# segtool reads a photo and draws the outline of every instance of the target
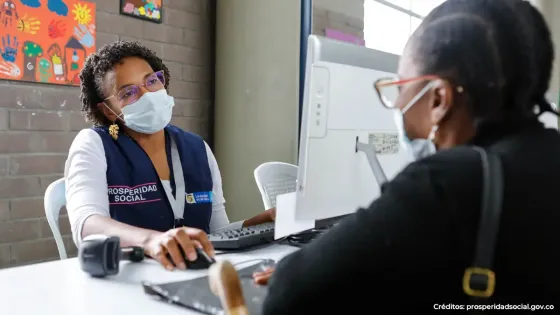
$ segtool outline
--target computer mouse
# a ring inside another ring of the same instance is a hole
[[[188,260],[182,248],[179,248],[183,257],[184,258],[187,269],[196,270],[205,269],[209,268],[212,264],[216,262],[213,258],[208,255],[203,249],[199,248],[195,248],[197,255],[197,260],[193,261]],[[173,263],[169,254],[167,254],[167,258]]]
[[[270,259],[264,259],[259,265],[256,271],[254,272],[260,272],[265,271],[276,266],[276,262],[274,260]]]

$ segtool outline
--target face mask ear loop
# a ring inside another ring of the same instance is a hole
[[[401,111],[403,115],[421,98],[434,86],[436,82],[434,81],[432,81],[426,85],[415,97],[413,97]]]
[[[116,115],[116,119],[117,118],[114,123],[116,123],[116,121],[120,119],[126,126],[126,123],[123,118],[120,117],[123,115],[122,111],[120,115],[116,114],[112,109],[111,107],[107,105],[105,101],[104,101],[102,102],[104,106],[108,109],[115,115]]]

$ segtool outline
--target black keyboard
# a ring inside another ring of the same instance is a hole
[[[209,234],[209,239],[212,243],[215,249],[224,250],[240,249],[253,246],[262,245],[274,241],[274,222],[268,223],[238,229],[228,230],[221,232],[217,232]]]

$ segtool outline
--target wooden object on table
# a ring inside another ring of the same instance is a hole
[[[223,308],[226,315],[249,315],[249,314],[243,295],[240,279],[234,266],[228,261],[220,261],[212,265],[209,270],[209,283],[211,291],[220,299]]]

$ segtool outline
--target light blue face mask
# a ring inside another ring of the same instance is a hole
[[[153,134],[165,128],[170,122],[172,115],[172,109],[174,105],[174,98],[168,95],[165,89],[154,92],[147,92],[143,95],[135,102],[126,106],[122,109],[122,113],[124,122],[127,127],[137,132],[147,134]]]
[[[393,116],[399,135],[399,141],[402,147],[410,156],[411,160],[418,160],[436,153],[436,147],[433,142],[438,126],[433,127],[427,139],[415,139],[411,140],[407,135],[404,126],[404,114],[426,94],[436,83],[432,81],[425,86],[402,110],[396,109],[393,110]]]

